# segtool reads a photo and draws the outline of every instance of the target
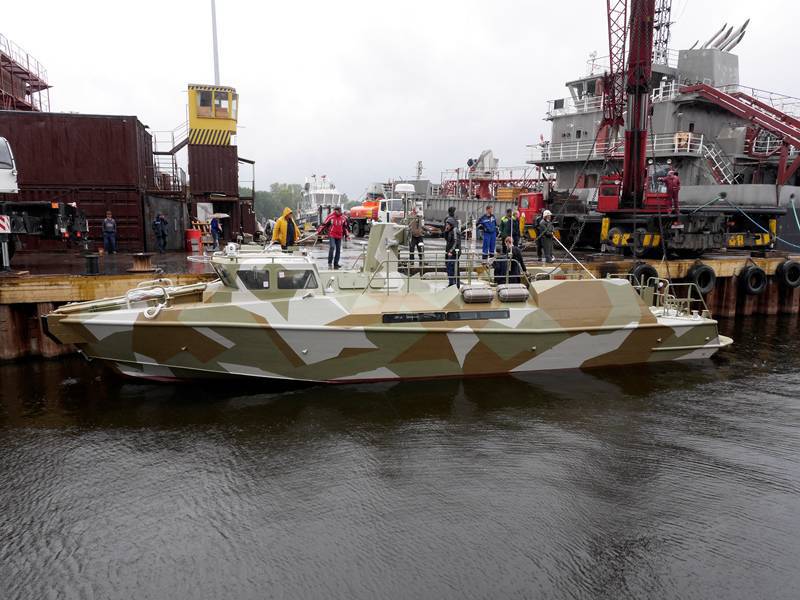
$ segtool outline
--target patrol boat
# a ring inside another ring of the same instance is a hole
[[[233,376],[333,383],[496,375],[558,369],[595,367],[709,357],[733,341],[720,335],[698,292],[693,303],[692,285],[653,280],[640,286],[624,278],[546,280],[549,269],[529,270],[530,280],[522,276],[523,283],[493,275],[483,263],[461,258],[461,288],[447,285],[443,260],[438,262],[428,252],[423,273],[410,268],[400,255],[404,226],[376,223],[356,270],[323,271],[306,255],[265,251],[245,253],[232,244],[209,261],[219,280],[177,287],[165,279],[145,283],[121,297],[64,305],[43,318],[48,333],[64,344],[73,344],[88,357],[104,361],[125,375],[156,380],[170,380]]]

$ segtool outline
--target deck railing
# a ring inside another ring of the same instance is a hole
[[[717,86],[717,89],[729,94],[740,92],[752,97],[780,111],[793,117],[800,118],[800,98],[743,85],[736,84],[734,85]],[[580,99],[566,97],[547,101],[546,119],[550,119],[561,116],[601,111],[603,107],[602,96],[588,95]],[[681,94],[681,88],[686,84],[672,81],[654,88],[651,92],[650,100],[652,104],[672,100]]]
[[[622,158],[624,149],[623,142],[618,140],[611,144],[604,140],[596,142],[589,139],[570,142],[529,145],[529,162],[534,163],[556,161],[573,161],[591,159],[601,160],[608,154],[614,157]],[[702,155],[704,144],[704,135],[687,132],[674,132],[657,134],[648,138],[648,155],[653,154],[664,156],[681,155]]]
[[[683,282],[677,283],[658,277],[652,277],[643,282],[629,273],[608,275],[609,278],[618,278],[627,279],[637,291],[647,305],[661,310],[664,316],[687,317],[697,316],[710,317],[710,312],[704,298],[697,285],[692,282]]]

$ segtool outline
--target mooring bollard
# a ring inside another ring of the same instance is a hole
[[[99,275],[99,254],[95,253],[84,253],[85,261],[85,275]]]

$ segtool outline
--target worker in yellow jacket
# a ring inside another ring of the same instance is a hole
[[[272,242],[278,242],[284,250],[288,247],[294,245],[299,237],[299,228],[293,218],[293,212],[291,208],[287,207],[283,210],[281,217],[276,220],[272,236]]]

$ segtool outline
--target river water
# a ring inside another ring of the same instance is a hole
[[[797,318],[758,318],[721,324],[737,345],[717,358],[701,363],[541,375],[525,380],[510,378],[281,390],[265,384],[200,386],[130,383],[77,358],[0,366],[0,595],[2,599],[442,598],[797,598],[800,594],[800,349]]]

